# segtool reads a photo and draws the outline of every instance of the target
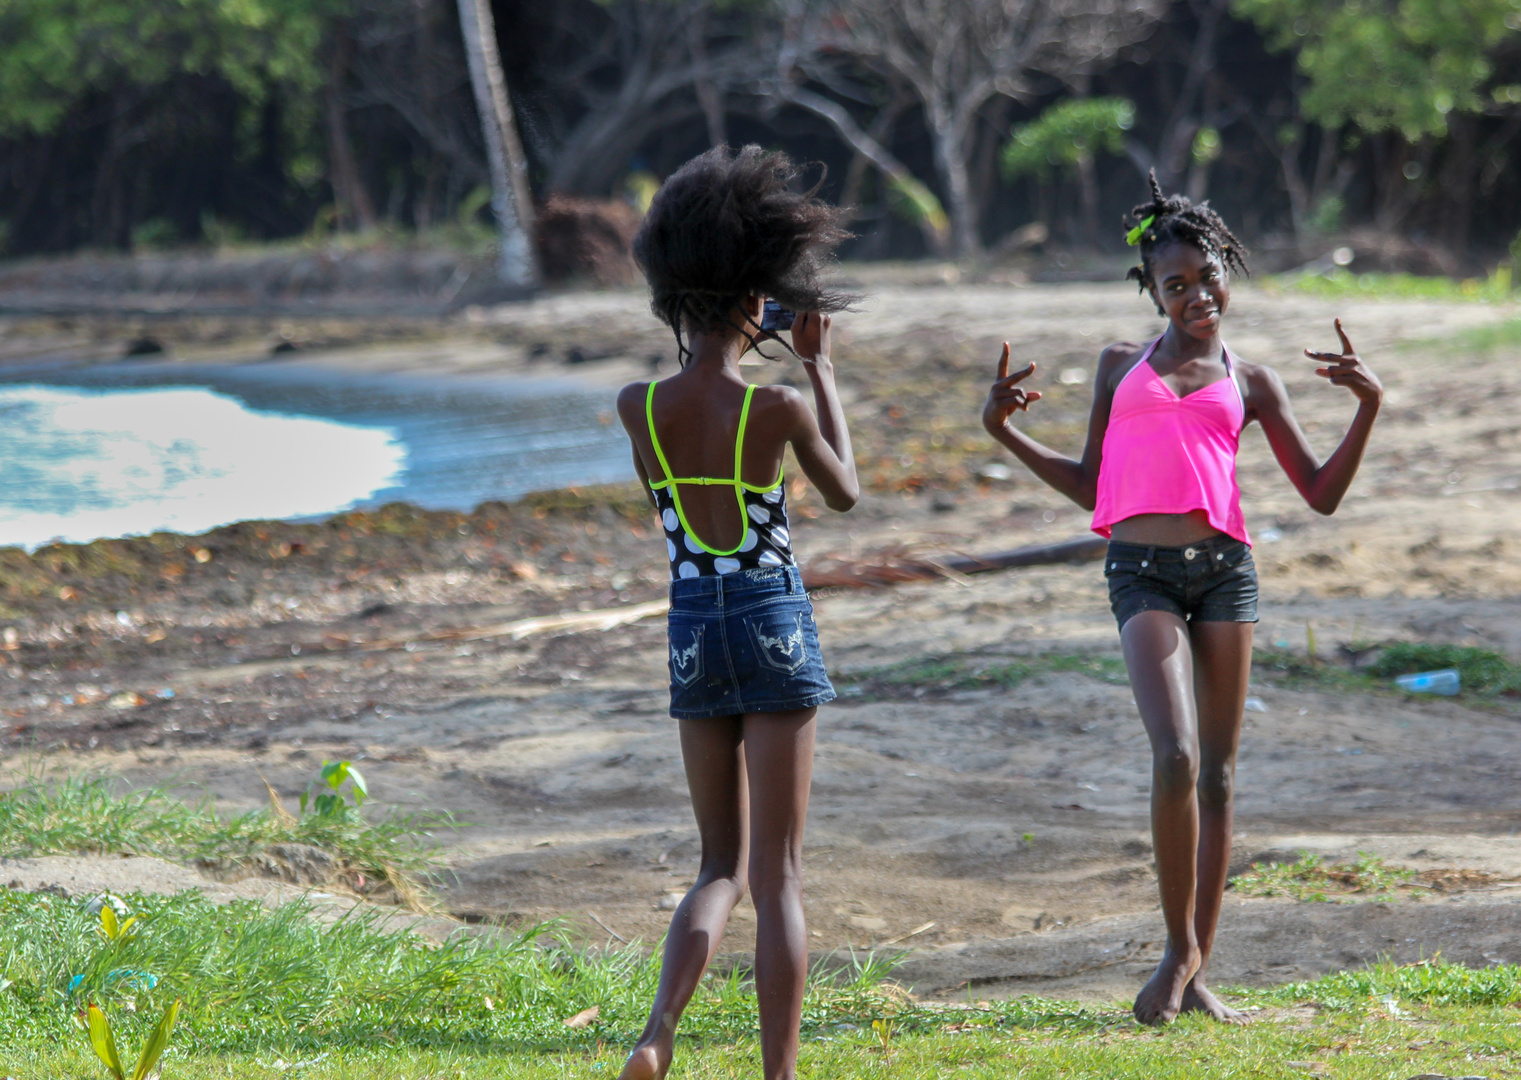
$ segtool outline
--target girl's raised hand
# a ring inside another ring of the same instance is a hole
[[[1335,328],[1341,340],[1342,352],[1338,353],[1316,351],[1306,348],[1305,353],[1309,357],[1328,366],[1316,369],[1316,374],[1327,379],[1334,385],[1348,388],[1360,401],[1378,403],[1382,396],[1382,386],[1377,377],[1364,365],[1344,331],[1339,318],[1335,320]]]
[[[1003,429],[1008,419],[1014,412],[1027,409],[1030,403],[1040,399],[1041,395],[1038,391],[1026,391],[1017,385],[1035,372],[1036,366],[1034,361],[1011,375],[1009,371],[1010,363],[1010,346],[1004,341],[997,371],[997,379],[992,385],[984,408],[983,423],[988,432],[995,434]]]
[[[793,350],[805,363],[828,363],[830,359],[830,335],[832,320],[830,315],[812,311],[798,312],[791,330],[791,339]]]

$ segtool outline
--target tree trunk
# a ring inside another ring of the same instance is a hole
[[[1162,128],[1156,154],[1144,162],[1133,152],[1130,157],[1144,174],[1154,167],[1164,191],[1171,191],[1189,171],[1191,185],[1196,175],[1189,168],[1193,139],[1201,124],[1195,115],[1198,98],[1205,85],[1206,78],[1216,67],[1215,47],[1221,22],[1227,11],[1229,0],[1203,0],[1191,4],[1198,23],[1182,85],[1171,96],[1172,108]]]
[[[1301,258],[1306,255],[1310,229],[1310,216],[1313,208],[1310,204],[1310,197],[1301,174],[1298,162],[1302,139],[1296,136],[1293,140],[1280,145],[1278,153],[1286,189],[1290,200],[1291,218],[1297,247]]]
[[[92,243],[101,248],[126,247],[130,244],[118,236],[114,225],[116,198],[116,162],[121,141],[124,107],[119,100],[113,100],[111,117],[104,149],[95,172],[90,210],[90,227]]]
[[[726,143],[725,112],[722,96],[713,85],[706,46],[706,13],[702,12],[689,19],[687,26],[689,49],[691,53],[695,75],[694,84],[697,99],[706,121],[710,146],[717,147]]]
[[[361,179],[352,153],[342,96],[352,50],[352,39],[346,26],[339,25],[334,43],[326,105],[330,166],[330,178],[337,206],[339,226],[368,232],[376,226],[375,210]]]
[[[1401,230],[1405,220],[1420,198],[1421,186],[1417,181],[1425,177],[1432,152],[1432,143],[1429,138],[1413,146],[1396,133],[1390,131],[1374,140],[1376,175],[1378,179],[1375,224],[1381,231],[1394,232]],[[1413,176],[1405,171],[1413,165],[1418,169]]]
[[[530,292],[539,285],[539,272],[533,244],[533,209],[525,159],[517,132],[500,59],[489,0],[458,0],[461,26],[474,95],[480,117],[493,192],[492,205],[500,239],[499,276],[507,287]]]
[[[417,60],[422,113],[432,127],[437,124],[436,91],[432,59],[438,51],[430,9],[430,0],[413,0],[414,17],[418,35]],[[437,151],[430,148],[421,191],[415,199],[413,206],[413,226],[420,233],[432,226],[440,159]]]
[[[1084,155],[1077,159],[1077,168],[1083,212],[1083,229],[1087,245],[1094,250],[1099,250],[1098,190],[1093,157]]]
[[[971,197],[974,205],[983,209],[993,207],[999,195],[1001,173],[999,152],[1010,130],[1009,115],[1015,100],[1003,95],[994,98],[978,112],[978,118],[973,123],[973,130],[978,133],[974,152],[969,155],[969,173],[971,177]]]
[[[859,211],[864,180],[873,161],[859,148],[852,144],[852,156],[846,172],[840,204],[854,211]],[[870,127],[865,134],[874,143],[880,146],[885,144],[902,109],[901,102],[896,100],[882,108],[874,118]]]
[[[1462,252],[1468,247],[1471,219],[1473,180],[1477,174],[1475,147],[1476,121],[1469,116],[1454,116],[1449,118],[1449,137],[1440,182],[1445,196],[1442,217],[1442,232],[1445,245],[1454,252]]]
[[[925,109],[925,117],[931,138],[935,162],[945,186],[947,211],[950,221],[953,255],[957,258],[975,257],[981,250],[968,170],[962,150],[963,134],[955,124],[938,109]]]

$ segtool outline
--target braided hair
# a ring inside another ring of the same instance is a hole
[[[833,248],[850,235],[843,227],[845,211],[815,198],[822,179],[807,191],[794,190],[801,171],[782,151],[766,151],[753,144],[736,151],[720,145],[687,162],[667,179],[656,195],[633,244],[633,256],[651,287],[651,311],[674,331],[682,365],[693,355],[682,334],[735,326],[733,314],[749,296],[770,297],[789,310],[830,312],[846,309],[855,297],[823,289],[819,279]]]
[[[1217,258],[1228,268],[1250,275],[1245,259],[1248,250],[1232,233],[1218,214],[1205,202],[1195,204],[1183,195],[1164,196],[1153,169],[1149,175],[1151,202],[1135,206],[1123,222],[1129,231],[1126,241],[1140,248],[1141,264],[1127,271],[1127,280],[1136,280],[1142,293],[1154,285],[1151,263],[1154,252],[1168,243],[1177,242],[1187,243]]]

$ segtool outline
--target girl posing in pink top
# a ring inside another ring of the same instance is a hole
[[[1034,361],[1010,375],[1007,342],[984,411],[985,428],[1041,479],[1094,514],[1093,529],[1111,539],[1104,567],[1129,677],[1153,752],[1152,827],[1168,941],[1164,958],[1133,1004],[1137,1020],[1158,1025],[1190,1010],[1239,1024],[1247,1018],[1218,1000],[1206,986],[1206,972],[1225,885],[1231,845],[1233,772],[1251,661],[1258,588],[1234,470],[1239,434],[1247,422],[1258,420],[1280,465],[1311,508],[1327,516],[1335,511],[1357,472],[1382,396],[1381,384],[1356,353],[1337,319],[1341,352],[1306,352],[1328,383],[1351,390],[1359,407],[1338,449],[1319,463],[1294,417],[1284,385],[1274,369],[1241,361],[1230,353],[1219,334],[1230,297],[1229,270],[1245,271],[1244,248],[1209,206],[1163,195],[1153,174],[1151,201],[1133,209],[1129,242],[1140,247],[1141,265],[1129,271],[1171,324],[1150,344],[1118,343],[1101,353],[1083,459],[1066,458],[1009,425],[1011,416],[1042,396],[1019,385],[1036,370]]]

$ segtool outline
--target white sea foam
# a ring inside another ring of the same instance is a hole
[[[254,411],[234,398],[202,388],[184,387],[98,391],[35,385],[0,386],[0,543],[35,547],[55,538],[77,541],[166,530],[195,533],[237,520],[315,515],[349,508],[376,491],[394,485],[405,471],[407,451],[394,430]]]

